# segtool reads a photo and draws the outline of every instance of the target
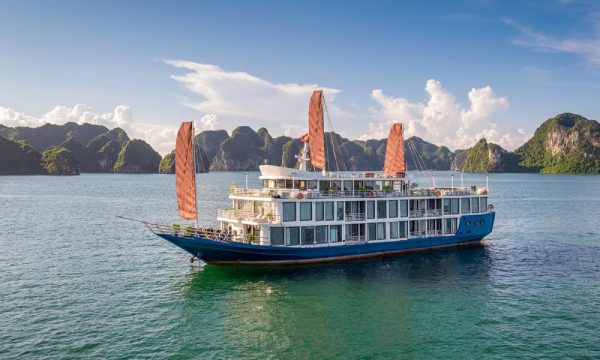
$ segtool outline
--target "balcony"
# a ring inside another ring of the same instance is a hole
[[[280,216],[265,214],[267,215],[255,214],[249,211],[240,210],[234,209],[223,209],[219,210],[217,216],[218,220],[232,220],[242,222],[252,223],[259,224],[271,224],[280,223]]]
[[[366,217],[366,214],[364,213],[347,213],[349,214],[345,214],[345,221],[350,221],[348,222],[355,221],[365,221]]]
[[[440,209],[434,209],[430,210],[410,210],[409,215],[410,218],[414,218],[433,217],[438,217],[442,216],[442,210]]]

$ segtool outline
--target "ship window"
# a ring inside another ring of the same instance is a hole
[[[329,226],[329,241],[332,243],[341,241],[341,225],[331,225],[333,226]]]
[[[327,236],[328,230],[327,232],[328,228],[327,226],[316,226],[315,229],[315,240],[317,244],[327,243],[328,241]]]
[[[293,189],[293,182],[290,178],[290,180],[285,180],[286,185],[286,189]]]
[[[444,234],[452,234],[456,233],[457,229],[457,219],[455,218],[448,218],[444,219]]]
[[[375,182],[373,181],[364,181],[364,186],[366,190],[375,190]]]
[[[372,219],[375,218],[375,201],[367,201],[367,217],[368,219]]]
[[[295,182],[297,182],[297,186],[296,187],[301,190],[307,190],[307,184],[306,180],[299,180]]]
[[[368,226],[368,240],[376,240],[377,238],[377,224],[375,223],[369,223]]]
[[[391,200],[388,202],[389,206],[389,216],[390,218],[394,218],[398,217],[398,201],[396,200]]]
[[[395,239],[399,238],[399,222],[391,222],[390,221],[389,226],[390,239]]]
[[[334,202],[330,201],[329,202],[325,202],[325,219],[329,221],[335,220],[334,219]]]
[[[362,191],[366,190],[365,186],[363,181],[356,180],[358,181],[354,181],[354,190],[357,191]]]
[[[275,180],[268,180],[268,188],[274,189],[275,187]]]
[[[406,200],[401,200],[400,203],[400,213],[401,217],[408,217],[408,201]]]
[[[378,240],[382,240],[386,238],[385,224],[384,222],[381,222],[377,223],[377,238]]]
[[[263,180],[263,188],[267,188],[269,187],[268,184],[268,180]]]
[[[457,198],[452,198],[451,201],[451,210],[452,214],[458,214],[459,212],[459,199]]]
[[[271,227],[270,230],[270,239],[271,245],[284,245],[284,228],[282,227]]]
[[[315,220],[318,221],[323,221],[324,219],[324,203],[322,202],[316,202],[315,205]]]
[[[308,221],[312,220],[312,202],[301,202],[300,205],[300,221]]]
[[[275,188],[278,189],[284,189],[285,187],[285,179],[278,179],[276,180],[275,181]]]
[[[481,197],[480,200],[480,212],[486,212],[488,207],[487,202],[487,197]]]
[[[408,222],[406,221],[401,221],[399,225],[400,238],[407,238],[408,236]]]
[[[475,197],[474,197],[472,198],[471,199],[471,207],[472,213],[479,213],[479,198]]]
[[[462,214],[469,214],[470,212],[470,199],[468,198],[461,198],[461,210]]]
[[[349,180],[345,180],[347,181],[343,181],[343,190],[348,191],[352,191],[353,189],[353,181]]]
[[[447,198],[444,198],[443,201],[443,209],[444,215],[448,215],[451,214],[451,199]]]
[[[296,221],[296,203],[292,202],[284,202],[283,205],[283,221],[285,222]]]
[[[317,181],[315,180],[308,180],[307,183],[307,187],[310,191],[311,190],[317,189]]]
[[[298,227],[290,227],[286,228],[286,245],[290,246],[299,245],[300,243],[300,228]]]
[[[343,220],[344,218],[344,202],[340,202],[342,201],[336,203],[337,205],[337,220]]]
[[[330,189],[333,190],[341,190],[341,181],[339,180],[333,180],[332,182],[331,180],[331,185]]]
[[[379,200],[381,201],[377,201],[377,218],[386,218],[387,216],[386,211],[387,205],[385,200]]]
[[[383,182],[380,180],[376,181],[375,182],[375,189],[378,190],[383,190]]]
[[[302,227],[301,238],[301,244],[304,245],[313,245],[315,241],[314,227]]]
[[[330,181],[323,181],[323,180],[319,182],[319,186],[321,191],[326,191],[330,190]]]

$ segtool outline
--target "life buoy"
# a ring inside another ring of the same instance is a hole
[[[303,193],[298,193],[296,197],[296,199],[299,199],[300,200],[304,198],[304,197]]]
[[[439,190],[435,190],[434,192],[435,196],[439,196],[438,197],[441,195],[441,191]]]

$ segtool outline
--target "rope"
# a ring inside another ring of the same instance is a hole
[[[325,101],[324,102],[324,107],[327,117],[328,124],[331,130],[330,137],[334,154],[334,159],[336,163],[336,166],[339,173],[340,169],[339,162],[337,157],[337,153],[341,147],[341,144],[339,147],[335,138],[335,136],[336,132],[332,122],[329,114],[327,105]],[[341,162],[345,171],[347,171],[346,161]],[[346,148],[342,149],[346,152],[346,157],[349,163],[349,157],[345,149]],[[353,164],[353,168],[355,167]],[[339,155],[343,156],[342,154]]]

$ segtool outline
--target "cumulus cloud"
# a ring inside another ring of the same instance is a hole
[[[320,86],[316,84],[274,83],[243,72],[237,72],[227,71],[217,66],[181,60],[165,60],[167,64],[185,70],[184,74],[171,76],[187,89],[201,97],[196,101],[187,101],[183,104],[201,112],[208,116],[216,116],[224,123],[225,127],[234,127],[243,122],[252,123],[259,127],[265,127],[276,133],[283,133],[293,136],[301,135],[307,128],[307,110],[310,96],[315,88],[324,90],[330,115],[337,123],[354,116],[335,105],[335,98],[342,90]],[[207,121],[207,126],[211,123]]]
[[[387,137],[391,125],[396,122],[404,123],[407,136],[419,136],[430,142],[440,145],[445,145],[453,149],[471,147],[477,139],[484,137],[504,147],[511,149],[520,144],[529,135],[522,131],[503,131],[497,121],[500,115],[510,106],[507,98],[497,96],[491,87],[473,88],[468,92],[469,106],[465,107],[457,101],[456,97],[438,81],[432,79],[426,82],[425,88],[428,98],[425,102],[412,102],[403,98],[395,98],[384,94],[381,89],[372,90],[371,98],[378,104],[370,109],[374,121],[370,123],[368,132],[361,137],[362,139]]]
[[[177,128],[168,126],[146,124],[135,121],[132,110],[129,106],[123,105],[116,106],[114,111],[100,114],[93,111],[92,107],[84,104],[77,104],[72,107],[59,105],[39,117],[16,111],[12,109],[0,106],[0,124],[12,127],[17,126],[22,126],[37,127],[47,123],[60,125],[69,122],[74,122],[79,124],[88,123],[105,126],[110,129],[117,127],[123,128],[131,138],[139,138],[143,139],[153,146],[159,153],[164,154],[173,149]]]

